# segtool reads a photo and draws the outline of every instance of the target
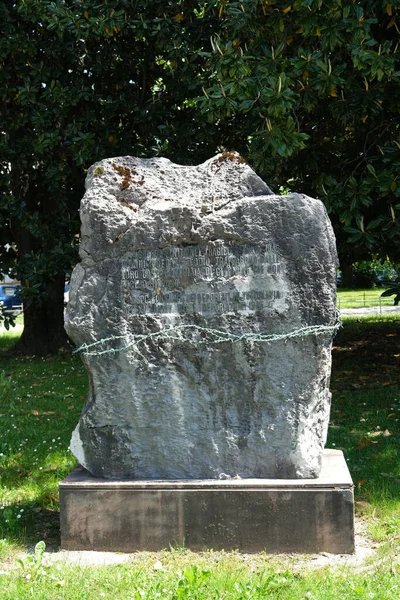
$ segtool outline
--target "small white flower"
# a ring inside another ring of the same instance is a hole
[[[21,516],[19,513],[17,516],[17,519],[20,519],[21,517]]]
[[[161,562],[158,559],[154,564],[153,566],[153,570],[158,571],[159,571],[163,570],[163,566]]]

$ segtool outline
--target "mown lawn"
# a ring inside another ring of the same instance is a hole
[[[61,600],[110,598],[121,599],[162,598],[237,599],[254,598],[331,600],[340,598],[393,599],[400,596],[400,564],[399,555],[400,525],[400,319],[393,315],[384,319],[346,319],[335,340],[333,355],[332,391],[333,397],[328,446],[343,449],[355,484],[357,520],[364,522],[371,540],[380,546],[375,559],[362,567],[338,566],[311,568],[305,557],[273,557],[262,554],[247,557],[237,553],[210,552],[197,554],[176,547],[159,553],[138,553],[129,558],[129,564],[99,567],[72,566],[62,562],[53,562],[48,554],[42,563],[40,545],[37,551],[37,561],[30,562],[24,551],[42,540],[52,549],[57,550],[59,541],[58,482],[72,470],[76,463],[68,448],[71,433],[77,422],[86,397],[87,379],[79,357],[66,352],[55,358],[15,358],[9,351],[15,334],[0,333],[0,411],[1,425],[0,452],[0,599],[18,600],[27,598]]]
[[[356,308],[393,306],[394,296],[384,297],[380,297],[386,288],[359,289],[355,290],[339,289],[337,291],[337,305],[338,309]]]

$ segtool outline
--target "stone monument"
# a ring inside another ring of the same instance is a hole
[[[338,323],[335,305],[337,256],[331,225],[322,202],[297,194],[277,197],[237,153],[223,153],[196,167],[179,166],[165,159],[141,159],[125,157],[104,160],[89,169],[81,211],[81,261],[73,271],[65,328],[82,355],[89,377],[89,398],[72,438],[71,448],[80,463],[95,480],[115,481],[126,490],[129,481],[137,489],[154,490],[155,483],[164,480],[163,495],[174,483],[181,492],[184,480],[192,491],[194,481],[209,482],[212,490],[226,490],[229,482],[252,482],[256,488],[267,479],[305,482],[320,477],[329,416],[330,396],[331,341]],[[146,549],[158,547],[148,542]]]

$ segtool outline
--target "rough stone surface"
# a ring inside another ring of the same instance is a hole
[[[250,335],[285,335],[310,326],[334,326],[336,318],[335,300],[337,259],[333,233],[322,202],[300,195],[276,196],[238,155],[222,154],[196,167],[178,166],[165,159],[113,158],[97,163],[88,172],[86,193],[81,203],[81,263],[74,269],[66,318],[66,331],[78,346],[105,340],[102,344],[89,347],[83,359],[89,374],[89,399],[72,437],[71,449],[82,465],[96,476],[110,479],[243,478],[310,478],[318,476],[327,430],[330,402],[329,392],[331,333],[282,339],[269,342],[252,340]]]

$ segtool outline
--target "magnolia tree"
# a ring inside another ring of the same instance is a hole
[[[399,2],[364,0],[356,3],[351,0],[297,0],[293,2],[244,0],[236,2],[220,2],[218,13],[221,23],[218,35],[212,36],[207,65],[208,79],[202,102],[211,120],[220,119],[222,123],[233,120],[247,143],[246,156],[270,182],[320,197],[324,201],[335,227],[343,271],[356,260],[372,254],[390,257],[395,263],[400,261],[399,246],[400,183],[398,166],[400,159],[400,87]]]
[[[200,163],[219,150],[238,150],[276,191],[283,187],[321,198],[325,202],[336,231],[344,279],[349,264],[373,255],[388,256],[395,262],[400,261],[399,248],[400,187],[399,182],[400,143],[399,134],[400,87],[398,9],[395,2],[368,0],[297,0],[292,2],[277,0],[223,0],[166,2],[162,0],[109,0],[97,3],[87,0],[21,0],[0,5],[3,34],[0,40],[0,269],[21,281],[23,287],[25,328],[18,347],[21,352],[39,354],[55,351],[65,343],[63,324],[63,295],[65,275],[76,260],[79,227],[78,208],[84,187],[85,170],[98,159],[125,154],[140,156],[164,155],[179,163]]]
[[[0,41],[0,189],[0,270],[21,281],[24,304],[24,330],[17,349],[23,353],[44,354],[58,350],[66,341],[63,325],[64,280],[76,260],[79,226],[78,206],[84,190],[85,171],[92,163],[105,157],[126,154],[147,156],[165,152],[178,159],[201,161],[214,152],[215,125],[203,126],[203,117],[195,110],[193,98],[201,94],[201,80],[191,74],[198,71],[196,55],[189,55],[186,29],[182,28],[179,10],[162,2],[110,1],[96,4],[79,0],[52,2],[41,0],[21,0],[15,3],[0,3],[0,15],[3,31]],[[205,26],[201,20],[195,35],[199,41]],[[175,75],[177,64],[181,75]]]

